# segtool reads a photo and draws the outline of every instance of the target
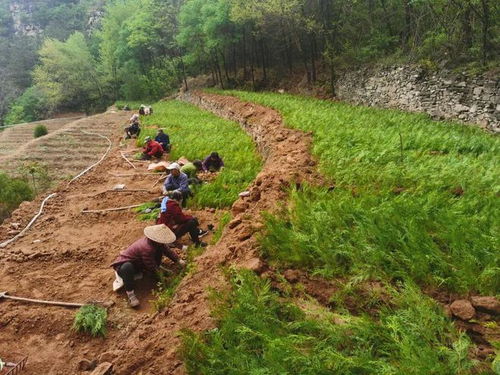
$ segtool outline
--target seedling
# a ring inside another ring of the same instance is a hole
[[[93,304],[89,304],[84,306],[80,308],[76,314],[75,319],[73,325],[73,329],[77,332],[85,333],[89,334],[94,337],[105,337],[106,335],[107,312],[105,308]]]

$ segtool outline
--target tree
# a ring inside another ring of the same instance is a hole
[[[82,33],[76,32],[69,37],[65,43],[52,39],[46,39],[39,52],[41,64],[34,69],[34,78],[36,86],[46,95],[49,109],[64,108],[82,109],[88,111],[96,104],[103,99],[103,91],[101,78],[97,73],[95,61],[91,54],[85,39]]]

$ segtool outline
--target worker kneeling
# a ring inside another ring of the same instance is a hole
[[[124,286],[126,291],[130,307],[137,307],[140,303],[134,292],[135,286],[135,279],[140,278],[141,272],[151,272],[153,273],[159,269],[163,256],[166,256],[175,263],[181,266],[186,265],[168,245],[176,241],[176,235],[165,225],[161,224],[159,225],[149,226],[144,229],[144,236],[136,241],[125,250],[121,252],[111,266],[115,269],[116,280],[113,283],[113,290],[116,291]]]
[[[174,233],[177,239],[179,239],[187,233],[189,233],[192,241],[196,247],[204,247],[208,245],[204,242],[200,241],[200,237],[206,235],[207,231],[200,229],[198,220],[193,216],[184,214],[179,203],[182,199],[182,194],[177,191],[173,191],[170,197],[164,197],[161,204],[160,215],[157,220],[157,224],[163,224],[169,227]]]
[[[162,145],[157,142],[151,139],[152,138],[148,136],[146,137],[145,138],[145,145],[143,151],[143,153],[141,159],[144,160],[149,160],[153,158],[161,158],[163,155],[164,151]]]

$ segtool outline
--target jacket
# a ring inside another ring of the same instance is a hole
[[[145,145],[144,149],[144,153],[150,156],[154,156],[160,153],[163,153],[163,147],[158,142],[151,140]]]
[[[161,212],[156,224],[163,224],[169,227],[174,233],[176,226],[184,224],[193,218],[192,216],[184,214],[178,202],[167,197],[163,199]]]
[[[179,176],[175,177],[173,175],[169,175],[166,179],[164,183],[165,190],[169,191],[178,190],[184,193],[185,192],[190,192],[188,179],[187,175],[181,172]]]

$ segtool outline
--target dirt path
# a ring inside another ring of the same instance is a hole
[[[249,188],[250,196],[236,201],[232,208],[233,218],[218,244],[209,247],[196,261],[195,271],[184,278],[173,300],[164,312],[153,314],[147,303],[138,311],[129,309],[124,298],[111,292],[112,273],[109,265],[119,251],[140,236],[145,223],[140,223],[131,211],[100,214],[81,214],[82,209],[104,208],[141,203],[155,197],[158,193],[104,193],[117,183],[125,183],[129,189],[149,189],[156,180],[156,176],[115,177],[119,174],[127,174],[136,172],[120,157],[118,142],[124,113],[104,114],[113,138],[113,146],[110,156],[97,168],[69,187],[63,186],[56,190],[58,197],[48,202],[45,213],[24,238],[0,251],[1,289],[22,296],[80,302],[94,300],[111,301],[115,304],[109,309],[109,333],[107,339],[92,339],[70,332],[75,310],[22,304],[6,301],[0,302],[0,358],[9,359],[29,355],[29,367],[25,374],[78,374],[78,362],[83,359],[115,362],[115,374],[184,374],[184,369],[176,354],[179,344],[178,330],[184,328],[203,330],[213,327],[207,295],[208,288],[222,288],[226,285],[220,266],[236,265],[260,272],[266,267],[258,257],[258,245],[255,234],[262,229],[261,211],[272,211],[287,198],[287,187],[306,181],[321,181],[309,152],[312,137],[298,131],[285,128],[277,112],[257,105],[240,102],[237,98],[195,93],[182,98],[222,116],[239,122],[254,139],[265,160],[263,169]],[[38,208],[42,197],[34,202],[23,204],[0,229],[0,240],[11,237],[12,223],[26,224]],[[154,281],[146,280],[139,291],[140,300],[147,300]],[[214,220],[213,213],[208,210],[194,213],[206,222]],[[94,124],[103,118],[93,117],[79,121],[81,126]]]

